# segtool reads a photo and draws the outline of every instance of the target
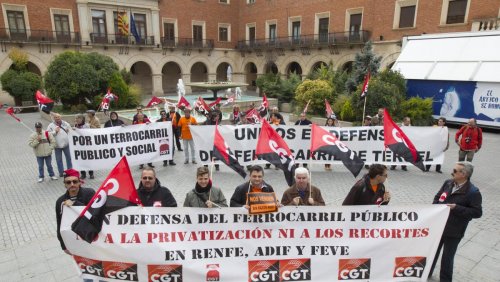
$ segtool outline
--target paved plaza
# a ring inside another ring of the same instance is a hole
[[[31,132],[1,110],[0,117],[0,262],[0,282],[29,281],[81,281],[77,276],[77,269],[70,257],[61,250],[56,236],[55,201],[65,191],[62,179],[51,181],[46,177],[43,183],[37,183],[37,169],[36,160],[32,150],[26,143]],[[454,274],[455,281],[500,281],[500,135],[496,133],[483,133],[483,148],[476,156],[474,162],[476,167],[472,180],[479,188],[483,196],[483,217],[471,222],[456,254]],[[445,179],[449,178],[452,169],[458,155],[458,146],[450,139],[450,148],[446,153],[446,159],[443,167],[444,175],[434,172],[424,173],[414,167],[409,167],[409,171],[389,171],[388,186],[392,193],[391,205],[404,205],[429,204]],[[341,166],[334,166],[331,172],[324,171],[323,165],[312,165],[312,183],[320,188],[327,204],[331,206],[339,205],[355,181],[351,173]],[[183,153],[176,152],[175,156],[176,166],[163,167],[161,163],[156,163],[157,175],[162,184],[171,190],[179,205],[183,203],[186,193],[195,186],[195,164],[183,165]],[[235,187],[242,182],[241,177],[221,164],[221,171],[213,174],[214,185],[222,188],[226,198],[230,198]],[[282,172],[271,169],[265,171],[265,178],[275,189],[280,198],[286,186]],[[41,120],[39,112],[18,115],[31,129],[36,121],[42,121],[45,129],[49,122]],[[109,171],[97,171],[95,180],[86,179],[84,186],[97,189]],[[132,170],[134,179],[139,179],[140,171],[136,165]],[[439,270],[436,268],[432,281],[438,281]],[[452,137],[457,130],[450,129]],[[56,171],[55,159],[53,155],[53,166]]]

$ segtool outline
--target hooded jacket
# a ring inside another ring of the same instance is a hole
[[[211,193],[210,197],[210,201],[216,204],[217,206],[213,206],[215,209],[218,205],[220,207],[228,207],[227,202],[225,197],[220,188],[212,187],[201,193],[193,189],[186,194],[186,198],[184,202],[184,207],[196,207],[207,208],[206,202],[209,197],[209,193]]]
[[[177,207],[177,203],[171,192],[168,188],[161,186],[160,182],[157,178],[156,181],[151,191],[146,190],[141,181],[137,190],[139,198],[145,207]]]
[[[353,186],[348,194],[344,200],[343,205],[376,205],[380,204],[383,200],[384,195],[385,191],[385,187],[382,183],[378,184],[377,192],[374,192],[371,186],[370,182],[370,178],[368,174],[365,174],[362,179],[358,180],[358,182]],[[381,204],[384,205],[388,205],[388,201]]]
[[[52,134],[50,132],[41,130],[43,131],[39,135],[36,131],[31,135],[28,142],[29,146],[33,148],[36,157],[46,157],[51,155],[53,150],[54,149],[56,145],[56,141]],[[41,140],[39,141],[37,136],[41,136]]]

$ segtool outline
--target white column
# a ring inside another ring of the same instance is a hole
[[[158,96],[163,96],[164,92],[163,93],[162,80],[162,75],[161,73],[159,74],[153,74],[152,77],[153,81],[152,82],[153,87],[152,91],[153,95]]]
[[[152,10],[151,19],[152,23],[151,25],[154,38],[155,46],[158,44],[160,44],[161,40],[160,25],[159,10]]]
[[[77,4],[78,8],[78,17],[80,33],[82,43],[85,47],[87,41],[90,45],[90,30],[89,26],[91,21],[88,8],[87,3],[79,3]]]

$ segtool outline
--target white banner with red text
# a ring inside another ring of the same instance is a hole
[[[172,159],[173,137],[171,122],[157,122],[147,124],[133,125],[94,129],[77,129],[70,131],[69,138],[69,145],[73,168],[80,170],[88,170],[111,169],[118,163],[123,156],[127,156],[129,165],[136,165]]]
[[[389,165],[408,164],[403,159],[396,156],[388,149],[384,149],[384,133],[382,126],[374,127],[322,127],[333,134],[343,143],[357,154],[366,164],[379,163]],[[416,147],[425,164],[442,164],[444,160],[444,151],[448,142],[448,127],[400,127]],[[266,163],[265,161],[255,159],[255,151],[261,125],[241,125],[237,126],[227,125],[221,125],[219,131],[241,165]],[[296,163],[310,163],[310,149],[311,127],[307,126],[273,126],[290,148],[294,155]],[[198,159],[203,164],[210,163],[213,153],[214,126],[190,126],[194,141]],[[324,163],[343,164],[340,160],[323,153],[316,153],[312,163]]]
[[[71,226],[83,207],[65,207],[61,227],[61,233],[67,248],[72,253],[77,267],[83,278],[108,281],[169,281],[173,282],[208,281],[345,281],[426,281],[438,245],[449,213],[447,205],[418,205],[406,206],[282,207],[275,214],[251,215],[243,208],[224,208],[220,209],[128,207],[108,214],[98,238],[91,244],[80,239],[71,230]]]

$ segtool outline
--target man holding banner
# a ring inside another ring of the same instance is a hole
[[[322,197],[321,192],[318,188],[310,184],[309,172],[306,168],[300,167],[295,170],[295,183],[284,192],[281,202],[281,204],[285,206],[289,205],[300,206],[304,205],[309,206],[325,206],[325,203]]]
[[[387,166],[380,164],[372,164],[369,169],[368,174],[364,175],[362,179],[358,180],[356,184],[352,187],[350,191],[346,197],[342,205],[379,205],[383,204],[387,205],[390,200],[390,194],[385,188],[384,183],[388,176]]]
[[[273,193],[274,191],[272,186],[266,183],[263,179],[264,175],[264,171],[262,167],[258,165],[255,165],[249,168],[250,177],[250,181],[242,184],[236,187],[235,191],[230,201],[230,207],[244,207],[248,209],[248,203],[247,194],[251,192],[258,192]]]
[[[145,168],[142,172],[141,177],[141,181],[139,185],[138,191],[138,196],[143,205],[147,207],[177,207],[177,203],[171,192],[167,187],[161,186],[160,181],[156,178],[156,174],[154,168]]]

